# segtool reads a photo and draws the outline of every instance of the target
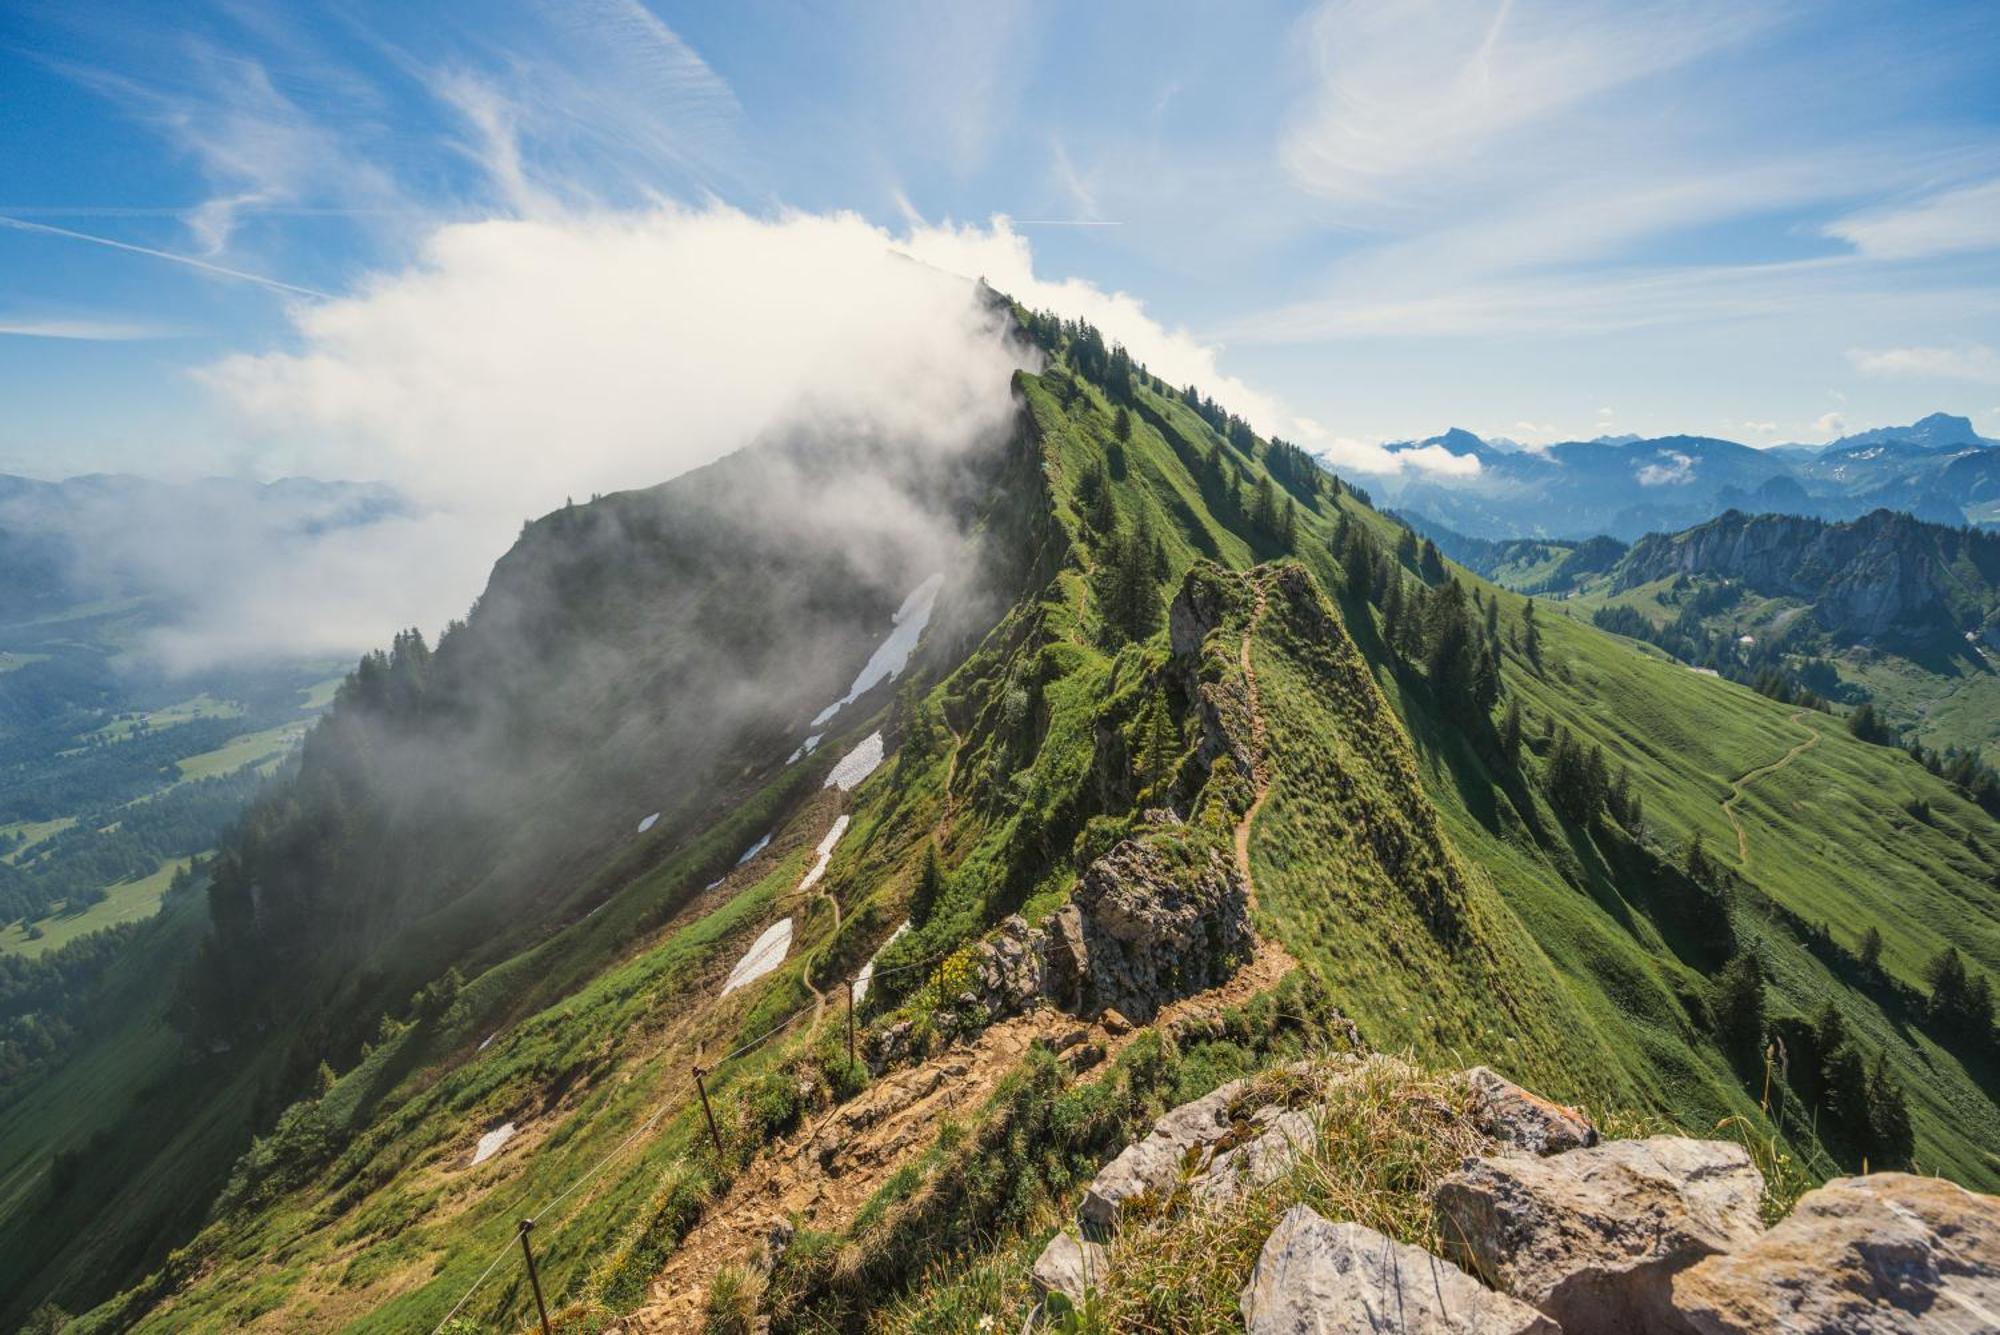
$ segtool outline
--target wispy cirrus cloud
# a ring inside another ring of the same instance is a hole
[[[1850,244],[1858,254],[1874,259],[1905,260],[2000,249],[2000,177],[1937,192],[1908,203],[1862,211],[1826,224],[1824,233]]]
[[[1951,347],[1919,346],[1873,350],[1852,349],[1847,356],[1858,371],[1870,376],[1964,381],[2000,385],[2000,355],[1991,347],[1980,343]]]
[[[23,316],[0,312],[0,336],[9,336],[64,340],[120,342],[177,337],[186,331],[178,328],[141,320],[77,316]]]
[[[1313,71],[1312,87],[1278,144],[1281,161],[1301,188],[1366,216],[1420,206],[1463,191],[1468,176],[1502,177],[1520,171],[1519,155],[1489,156],[1496,145],[1529,135],[1544,141],[1528,147],[1530,159],[1547,154],[1551,129],[1573,150],[1588,147],[1589,130],[1567,114],[1648,77],[1670,71],[1769,26],[1773,11],[1741,4],[1593,4],[1559,7],[1500,0],[1446,0],[1425,4],[1385,4],[1340,0],[1320,5],[1300,26]]]

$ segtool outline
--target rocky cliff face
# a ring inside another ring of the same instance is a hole
[[[1814,618],[1831,634],[1855,638],[1960,631],[1978,626],[2000,602],[1994,576],[2000,573],[2000,538],[1921,523],[1907,515],[1882,510],[1851,522],[1833,523],[1791,516],[1731,513],[1682,533],[1650,535],[1635,545],[1618,567],[1613,586],[1620,590],[1679,574],[1739,580],[1761,595],[1795,597],[1814,603]]]

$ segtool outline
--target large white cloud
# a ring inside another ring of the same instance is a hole
[[[1260,428],[1325,448],[1337,463],[1460,471],[1465,464],[1441,451],[1394,455],[1333,437],[1219,368],[1217,349],[1153,319],[1137,299],[1078,281],[1040,278],[1027,241],[1000,219],[987,226],[918,225],[897,236],[849,214],[756,217],[721,205],[479,221],[439,227],[407,268],[364,278],[347,297],[293,307],[294,348],[228,357],[202,372],[267,470],[387,481],[415,500],[423,513],[325,543],[302,558],[242,572],[177,644],[182,657],[243,652],[263,637],[296,643],[298,622],[316,626],[311,642],[373,643],[398,624],[432,627],[463,610],[522,520],[591,493],[651,485],[718,458],[774,431],[820,422],[957,445],[1006,422],[1015,359],[969,281],[977,277],[1031,305],[1090,320],[1173,384],[1194,383]]]

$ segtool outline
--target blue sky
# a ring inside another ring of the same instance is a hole
[[[46,4],[13,0],[0,25],[0,469],[52,476],[93,469],[398,474],[364,438],[385,408],[327,407],[343,376],[248,382],[234,371],[342,345],[344,382],[430,367],[425,350],[382,365],[353,354],[359,340],[481,345],[479,305],[422,306],[410,275],[468,262],[469,244],[439,252],[439,229],[518,219],[582,236],[600,220],[724,209],[779,230],[803,216],[850,213],[934,263],[957,261],[1049,299],[1071,296],[1162,365],[1202,374],[1266,424],[1334,452],[1461,426],[1532,440],[1686,431],[1773,444],[1952,410],[2000,436],[2000,6],[1971,3],[1332,3],[1314,6],[641,4],[639,0],[393,4]],[[596,283],[578,288],[671,307],[676,289]]]

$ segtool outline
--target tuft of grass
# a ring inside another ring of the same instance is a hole
[[[746,1267],[728,1266],[719,1269],[712,1279],[704,1306],[705,1331],[710,1335],[749,1335],[756,1325],[759,1300],[763,1286],[759,1275]]]

